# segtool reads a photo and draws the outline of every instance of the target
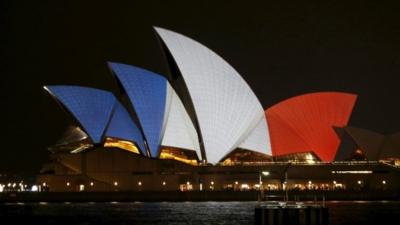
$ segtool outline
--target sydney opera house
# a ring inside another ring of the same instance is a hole
[[[357,100],[357,94],[334,92],[309,93],[293,97],[269,107],[265,110],[250,87],[236,70],[213,51],[186,36],[161,28],[154,28],[169,69],[169,74],[162,75],[134,66],[112,62],[108,64],[119,90],[118,94],[89,87],[53,85],[43,87],[75,122],[66,130],[61,140],[49,148],[50,160],[44,165],[36,180],[50,191],[151,191],[174,190],[188,191],[265,189],[270,190],[297,189],[318,189],[325,190],[348,189],[400,189],[400,134],[384,135],[347,125]]]

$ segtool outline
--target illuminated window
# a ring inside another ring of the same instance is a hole
[[[198,165],[197,155],[196,155],[195,151],[185,150],[180,149],[176,148],[168,148],[165,147],[161,150],[160,155],[160,159],[171,159],[179,161],[187,164],[194,165],[194,166]]]
[[[192,191],[193,189],[193,185],[187,182],[188,183],[182,184],[181,183],[179,187],[181,191]]]
[[[231,152],[228,156],[224,158],[220,164],[224,166],[243,165],[243,164],[254,165],[262,163],[268,163],[272,161],[272,159],[270,156],[257,152],[255,152],[238,148]]]
[[[241,186],[241,190],[249,190],[250,188],[248,184],[242,184]]]
[[[123,140],[118,139],[114,138],[107,137],[105,143],[104,142],[104,147],[115,147],[121,149],[126,150],[133,153],[138,154],[140,154],[139,150],[135,144],[129,141]]]
[[[300,152],[298,153],[291,153],[274,157],[275,161],[278,162],[287,162],[298,163],[315,164],[321,161],[318,157],[314,152]]]
[[[315,157],[311,154],[307,154],[305,157],[305,162],[309,164],[315,164],[316,162],[316,161]]]

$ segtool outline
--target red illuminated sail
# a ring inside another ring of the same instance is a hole
[[[357,96],[353,94],[334,92],[321,92],[316,93],[300,95],[281,102],[269,108],[265,112],[268,123],[273,155],[282,155],[299,152],[312,151],[323,161],[332,161],[334,158],[339,145],[340,141],[332,127],[342,127],[347,125],[349,119],[356,100]]]

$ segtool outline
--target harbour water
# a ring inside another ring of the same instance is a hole
[[[6,203],[0,204],[0,224],[15,224],[19,223],[48,225],[52,224],[85,225],[99,225],[104,224],[121,225],[125,224],[134,225],[190,225],[205,224],[231,225],[254,224],[254,208],[258,202],[141,202],[121,203],[117,202],[99,203],[87,202],[89,203],[50,203],[43,202],[39,203]],[[378,224],[383,225],[387,221],[394,221],[390,224],[396,224],[400,217],[400,201],[331,201],[325,203],[329,207],[330,217],[330,225],[345,225]]]

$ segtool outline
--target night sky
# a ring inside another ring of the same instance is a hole
[[[114,61],[135,65],[163,74],[167,71],[166,63],[152,27],[154,25],[170,29],[190,37],[209,47],[229,62],[251,86],[265,108],[287,98],[304,93],[320,91],[344,91],[358,94],[359,98],[349,124],[383,133],[400,132],[400,103],[399,99],[400,77],[400,9],[392,4],[384,4],[379,1],[338,1],[317,5],[298,2],[288,4],[278,1],[217,1],[202,2],[180,1],[146,1],[132,1],[128,4],[109,1],[105,3],[81,1],[66,3],[59,1],[0,1],[0,29],[1,122],[0,172],[13,172],[36,173],[49,154],[46,149],[60,138],[70,120],[55,102],[42,89],[43,85],[65,84],[90,86],[117,92],[117,87],[107,67],[106,61]]]

